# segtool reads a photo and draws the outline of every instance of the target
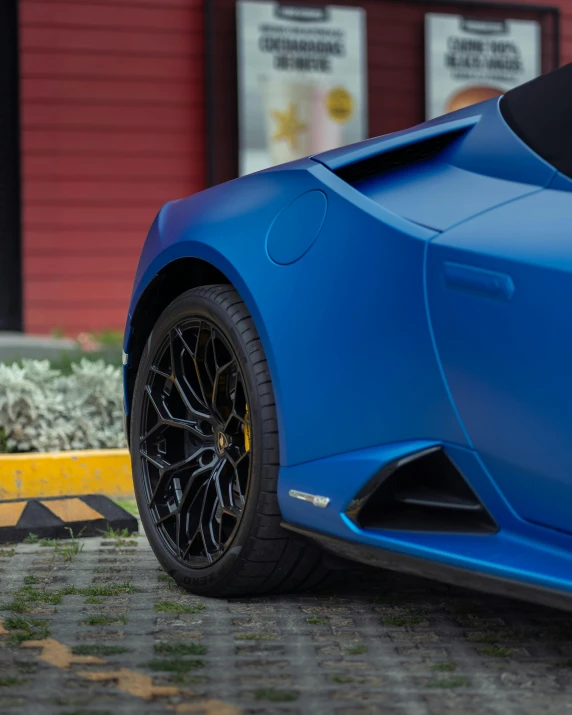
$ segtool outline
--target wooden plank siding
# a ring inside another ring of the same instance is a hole
[[[27,333],[47,333],[57,328],[72,335],[84,330],[123,329],[136,264],[143,240],[158,209],[165,201],[194,193],[205,185],[203,0],[20,0],[20,45],[22,142],[24,323]]]

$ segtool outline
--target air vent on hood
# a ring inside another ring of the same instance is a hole
[[[340,167],[334,173],[348,183],[352,185],[363,180],[397,169],[407,167],[433,158],[466,133],[469,128],[464,128],[459,130],[445,133],[387,151],[358,162]]]

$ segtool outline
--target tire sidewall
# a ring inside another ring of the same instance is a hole
[[[165,571],[179,584],[196,592],[207,591],[229,578],[230,573],[237,565],[240,555],[248,540],[255,515],[262,474],[262,424],[260,399],[252,365],[248,357],[248,350],[236,325],[226,310],[216,302],[203,295],[196,294],[196,288],[183,294],[173,301],[161,315],[152,330],[145,347],[138,370],[133,394],[130,425],[130,438],[133,481],[140,517],[147,537],[154,552]],[[244,378],[251,426],[250,463],[250,482],[242,518],[234,538],[227,552],[216,562],[203,568],[192,568],[179,562],[169,550],[153,524],[146,501],[140,457],[135,448],[139,443],[143,400],[148,373],[158,349],[170,330],[183,321],[194,318],[206,318],[221,330],[234,351]]]

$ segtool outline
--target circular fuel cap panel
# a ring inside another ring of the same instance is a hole
[[[267,252],[272,261],[278,264],[285,265],[293,263],[298,260],[311,248],[320,231],[327,211],[327,197],[322,191],[312,190],[301,195],[289,204],[276,216],[267,234]]]

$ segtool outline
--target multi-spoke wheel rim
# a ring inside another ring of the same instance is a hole
[[[235,354],[220,328],[206,318],[187,319],[170,331],[157,351],[147,377],[142,408],[139,446],[145,498],[154,527],[174,557],[194,568],[206,567],[219,559],[230,547],[241,521],[248,495],[251,467],[250,423],[245,382]]]

